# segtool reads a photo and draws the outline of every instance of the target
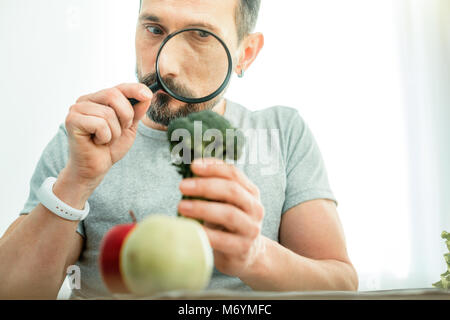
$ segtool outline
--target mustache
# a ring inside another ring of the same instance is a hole
[[[161,79],[165,86],[171,91],[176,94],[183,97],[188,98],[197,98],[196,94],[190,89],[185,85],[176,82],[174,78],[164,77],[166,78],[161,77]],[[140,80],[140,82],[148,87],[152,85],[157,82],[157,76],[156,72],[153,72],[148,74]]]

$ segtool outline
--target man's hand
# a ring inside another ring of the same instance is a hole
[[[217,159],[195,160],[191,166],[192,170],[197,177],[183,180],[180,185],[181,192],[187,196],[201,197],[212,201],[190,200],[184,200],[180,202],[178,209],[181,214],[186,217],[203,220],[205,223],[204,227],[214,252],[215,267],[221,272],[228,275],[238,277],[245,277],[260,255],[264,254],[265,244],[261,231],[264,214],[264,209],[260,200],[259,189],[240,171],[235,167]]]
[[[82,184],[97,186],[113,165],[125,156],[133,144],[135,139],[139,121],[144,117],[150,105],[154,93],[143,84],[136,83],[134,84],[122,84],[115,87],[80,97],[70,109],[65,123],[67,128],[70,153],[69,161],[66,168],[67,176],[71,176],[71,182]],[[127,98],[138,98],[141,102],[133,108]]]

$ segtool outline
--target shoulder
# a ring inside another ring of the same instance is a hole
[[[58,128],[51,141],[49,142],[48,147],[55,150],[61,151],[65,149],[67,147],[68,143],[68,133],[64,123],[61,123]]]
[[[236,103],[232,102],[230,105],[232,114],[231,117],[239,128],[251,127],[255,128],[278,129],[284,132],[288,132],[293,129],[304,129],[305,123],[298,110],[292,107],[280,105],[254,111]]]
[[[58,130],[58,134],[63,135],[67,137],[68,135],[67,129],[64,123],[61,123],[59,126]]]
[[[297,109],[291,107],[285,106],[273,106],[268,108],[256,111],[253,112],[253,116],[257,119],[266,119],[269,121],[274,122],[274,124],[277,124],[280,129],[289,127],[294,124],[303,124],[304,122]]]
[[[51,140],[47,144],[41,155],[41,162],[45,162],[45,165],[57,168],[63,168],[67,160],[69,155],[68,136],[67,130],[64,123],[61,123],[58,127]]]

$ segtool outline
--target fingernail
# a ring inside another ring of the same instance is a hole
[[[153,93],[149,92],[149,88],[148,90],[146,89],[142,89],[140,92],[140,93],[144,98],[148,99],[152,98],[152,94]]]
[[[181,183],[181,187],[184,189],[195,189],[196,187],[196,182],[193,180],[189,180],[190,179],[186,180],[183,180]]]
[[[182,210],[191,210],[193,206],[191,201],[187,201],[183,200],[184,201],[180,201],[179,205],[179,209]]]

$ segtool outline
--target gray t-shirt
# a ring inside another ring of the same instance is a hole
[[[227,100],[225,116],[234,126],[243,130],[247,137],[243,155],[236,165],[241,170],[259,187],[265,214],[262,231],[263,235],[278,242],[281,216],[289,209],[303,202],[315,199],[329,199],[337,202],[330,188],[326,171],[320,151],[310,130],[295,109],[280,106],[252,112],[240,105]],[[136,139],[132,147],[123,159],[114,165],[88,200],[90,205],[90,213],[84,221],[79,223],[77,232],[85,238],[85,245],[77,263],[81,272],[81,289],[72,291],[71,298],[85,298],[104,297],[110,295],[102,281],[98,266],[99,246],[103,236],[109,229],[118,224],[130,223],[129,210],[133,210],[138,220],[142,221],[147,215],[160,213],[175,216],[181,196],[178,186],[181,178],[172,165],[166,132],[154,130],[140,122]],[[47,177],[57,177],[68,161],[69,153],[66,128],[62,123],[57,133],[44,150],[31,179],[29,198],[20,214],[29,214],[39,203],[35,193]],[[226,276],[215,269],[208,289],[252,290],[238,278]]]

